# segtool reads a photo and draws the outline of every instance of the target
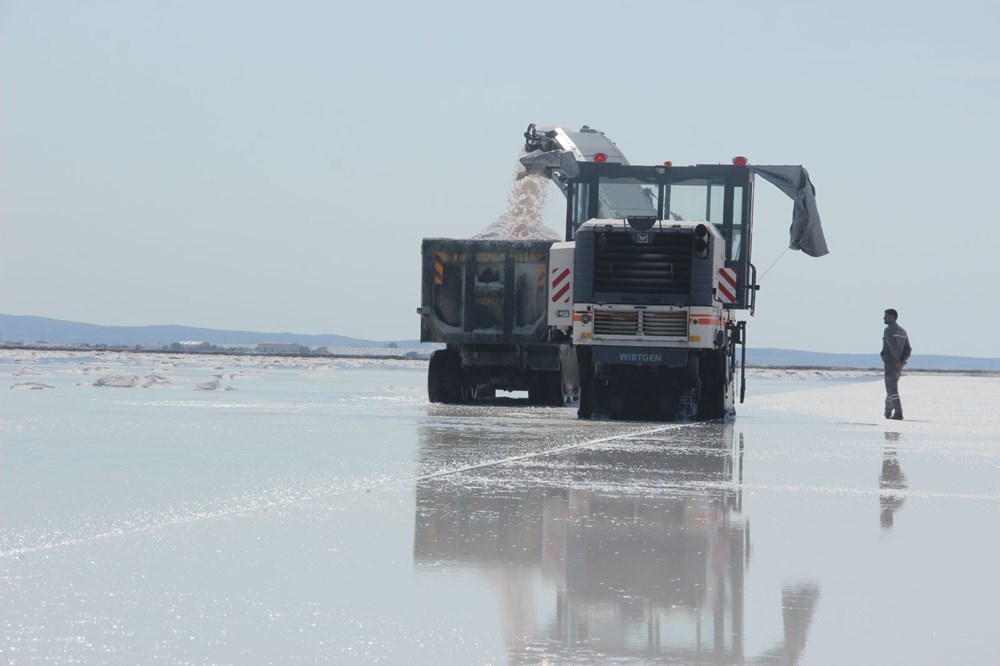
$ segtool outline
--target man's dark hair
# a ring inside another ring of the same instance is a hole
[[[890,315],[896,318],[898,318],[898,312],[894,309],[890,308],[885,310],[885,315]]]

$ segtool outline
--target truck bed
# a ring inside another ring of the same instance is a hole
[[[422,242],[421,314],[421,341],[470,344],[523,344],[543,341],[547,330],[546,286],[547,256],[552,240],[494,240],[427,238]]]

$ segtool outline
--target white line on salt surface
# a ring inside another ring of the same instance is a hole
[[[130,528],[117,528],[93,535],[73,538],[33,546],[0,551],[0,558],[20,558],[28,554],[64,547],[89,544],[112,538],[147,533],[166,528],[211,520],[224,519],[277,508],[283,508],[326,497],[348,494],[362,490],[371,491],[374,486],[369,482],[364,482],[347,489],[334,490],[321,490],[282,500],[270,500],[250,506],[199,512]],[[402,479],[387,479],[381,485],[382,490],[445,476],[563,452],[583,447],[597,445],[613,441],[645,436],[694,425],[689,423],[674,423],[645,430],[578,442],[509,457]]]
[[[687,423],[675,423],[669,425],[661,426],[644,431],[628,433],[592,440],[574,443],[543,450],[475,464],[459,468],[444,470],[437,472],[416,477],[410,481],[422,481],[474,470],[542,456],[560,453],[582,447],[595,445],[617,440],[639,437],[666,431],[687,427],[695,424]]]

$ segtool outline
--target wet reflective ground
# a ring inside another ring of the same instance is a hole
[[[445,407],[424,402],[424,367],[218,359],[119,356],[92,358],[1,357],[0,376],[10,386],[33,381],[53,388],[0,389],[0,622],[4,628],[0,650],[6,663],[206,663],[780,664],[993,663],[993,604],[1000,586],[994,523],[1000,503],[1000,378],[907,375],[900,386],[910,421],[883,421],[881,381],[752,378],[747,401],[732,424],[589,423],[576,421],[573,409],[534,408],[515,402],[478,407]],[[171,383],[147,388],[93,387],[94,379],[114,371],[146,376],[154,370]],[[234,391],[198,391],[193,387],[218,374]]]

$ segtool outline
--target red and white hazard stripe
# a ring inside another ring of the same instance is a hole
[[[736,300],[737,284],[736,273],[735,269],[729,268],[720,268],[718,272],[717,300],[723,303],[734,303]]]
[[[551,299],[553,303],[556,303],[566,295],[570,288],[571,284],[568,279],[570,272],[570,268],[563,268],[562,270],[556,269],[552,270],[553,278],[550,287]],[[564,302],[566,303],[570,302],[568,296]]]

